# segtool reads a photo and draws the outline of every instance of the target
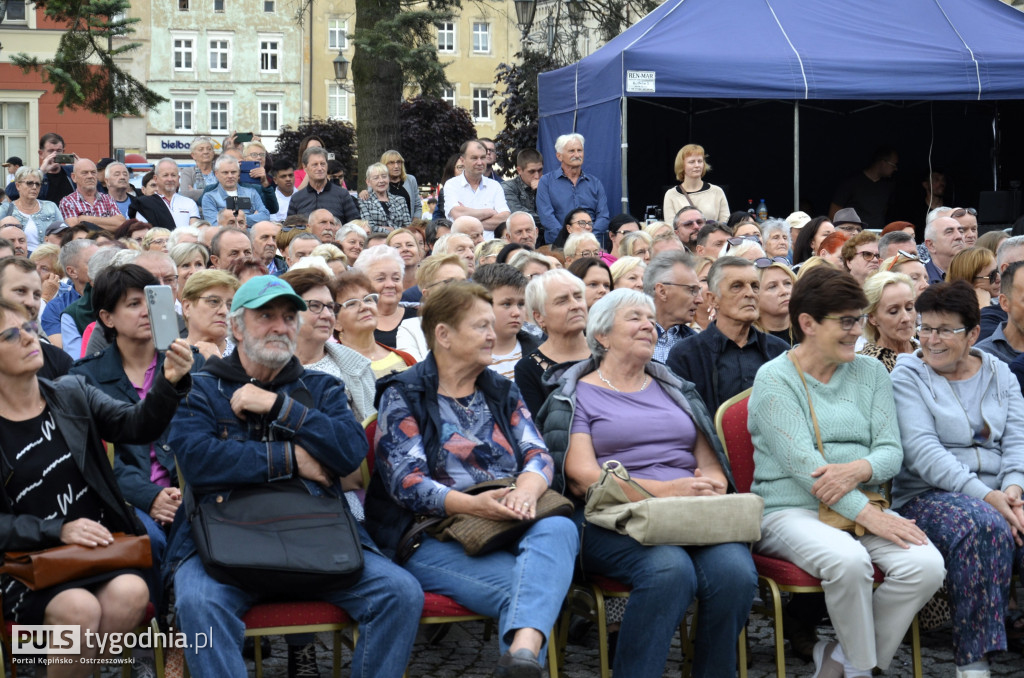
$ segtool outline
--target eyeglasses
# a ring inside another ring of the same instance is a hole
[[[315,315],[320,315],[324,309],[330,310],[333,315],[337,315],[337,314],[343,306],[335,302],[327,303],[326,304],[317,300],[305,300],[308,310]],[[360,300],[351,300],[351,302],[357,302]]]
[[[633,251],[632,256],[639,257],[641,258],[650,254],[649,250],[645,248],[641,248]]]
[[[974,280],[980,280],[978,279],[986,280],[993,285],[997,283],[1000,279],[1000,274],[998,270],[993,270],[990,274],[986,275],[980,275],[974,276]]]
[[[775,264],[781,264],[789,268],[789,260],[784,257],[774,257],[770,258],[766,257],[762,257],[754,260],[754,265],[760,269],[765,269],[770,267]]]
[[[910,253],[903,250],[897,250],[897,256],[893,257],[891,262],[886,271],[891,271],[895,266],[912,261],[921,261],[920,257],[915,253]]]
[[[876,261],[880,261],[881,259],[880,255],[876,252],[864,251],[860,251],[855,253],[855,255],[859,256],[866,262]]]
[[[738,246],[742,244],[747,241],[756,243],[761,245],[761,241],[759,237],[755,235],[749,235],[745,236],[740,236],[728,238],[726,242],[730,245],[734,247]]]
[[[977,210],[973,208],[956,208],[950,213],[950,217],[955,219],[960,218],[967,215],[977,216]]]
[[[35,188],[40,188],[42,184],[37,181],[22,181],[21,184],[28,187]]]
[[[254,160],[259,159],[264,159],[267,154],[260,152],[250,152],[246,157]]]
[[[151,245],[166,245],[169,239],[165,238],[161,238],[159,239],[155,239],[150,242]]]
[[[867,321],[868,315],[866,314],[856,316],[821,316],[825,319],[835,320],[839,322],[841,329],[845,331],[850,331],[856,326],[864,323]]]
[[[13,343],[20,339],[22,331],[34,337],[38,337],[41,328],[37,322],[31,321],[25,323],[20,327],[11,327],[0,332],[0,342],[5,343]]]
[[[690,227],[697,226],[698,228],[702,227],[707,223],[705,219],[701,218],[697,219],[689,220],[680,222],[679,226],[684,227]]]
[[[349,310],[356,307],[360,304],[371,306],[376,306],[380,294],[372,293],[360,298],[354,298],[337,305],[339,310]]]
[[[943,327],[935,328],[924,325],[918,325],[916,329],[920,338],[931,337],[937,334],[941,340],[947,340],[952,339],[955,335],[963,333],[967,330],[964,326],[956,329]]]
[[[210,309],[217,310],[223,306],[231,307],[232,299],[226,299],[216,295],[209,295],[207,296],[199,297]]]
[[[598,258],[601,254],[601,250],[584,250],[586,251],[579,252],[577,256],[584,258]]]
[[[671,282],[666,282],[664,281],[659,284],[678,287],[686,289],[690,295],[695,297],[701,294],[702,290],[701,285],[690,285]]]
[[[582,219],[571,222],[574,225],[584,228],[588,230],[592,230],[594,222],[591,220],[585,220]]]
[[[179,278],[177,274],[172,276],[158,277],[157,279],[160,285],[172,286],[176,285]]]

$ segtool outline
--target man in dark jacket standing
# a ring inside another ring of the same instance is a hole
[[[299,214],[309,215],[317,209],[327,209],[343,224],[360,218],[358,204],[348,191],[328,179],[328,160],[326,150],[320,147],[310,147],[304,153],[302,160],[308,179],[306,188],[293,192],[288,208],[288,216]]]

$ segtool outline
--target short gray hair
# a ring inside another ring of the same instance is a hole
[[[191,226],[183,226],[175,229],[168,238],[168,248],[169,250],[180,244],[194,244],[192,243],[178,243],[182,235],[192,235],[198,239],[201,235],[197,227]]]
[[[214,172],[220,171],[223,164],[232,163],[238,166],[240,162],[234,157],[225,153],[218,156],[214,164]]]
[[[73,240],[62,246],[58,258],[58,262],[61,268],[65,269],[69,266],[76,266],[79,257],[87,248],[97,246],[94,240],[82,238]]]
[[[166,164],[170,164],[174,166],[176,170],[179,170],[177,162],[173,159],[169,157],[164,157],[157,161],[154,166],[154,172],[158,172],[161,165]]]
[[[1000,244],[997,250],[997,270],[1002,270],[1004,264],[1008,263],[1010,255],[1010,251],[1019,248],[1024,247],[1024,234],[1007,238]]]
[[[694,270],[694,258],[686,252],[681,250],[670,250],[661,253],[651,259],[645,272],[643,281],[644,293],[653,297],[655,285],[659,283],[664,283],[671,275],[676,265],[680,264]]]
[[[536,222],[533,216],[529,212],[521,211],[515,211],[510,214],[506,221],[506,228],[510,225],[513,217],[524,216],[528,218],[532,226],[536,229]]]
[[[139,252],[131,250],[121,250],[114,248],[100,248],[90,259],[87,265],[88,274],[90,279],[95,281],[103,271],[112,266],[124,263],[130,263],[130,261],[120,262],[115,262],[115,258],[122,253],[130,253],[137,256]]]
[[[716,259],[709,270],[707,283],[709,291],[718,296],[720,284],[724,274],[723,269],[729,267],[753,267],[754,263],[746,259],[737,256],[725,255]]]
[[[294,246],[298,241],[305,240],[313,240],[319,244],[323,243],[321,240],[311,233],[307,232],[301,232],[294,236],[288,244],[287,249],[287,254],[290,256],[294,254]]]
[[[208,144],[212,147],[215,147],[215,143],[211,137],[203,135],[194,137],[190,144],[190,150],[194,150],[197,145]]]
[[[600,249],[600,244],[596,237],[591,232],[584,232],[582,233],[576,233],[571,235],[567,238],[563,247],[563,252],[566,257],[575,257],[578,250],[585,241],[590,241]]]
[[[43,175],[40,169],[26,166],[21,166],[15,174],[15,183],[21,182],[30,177],[35,177],[41,182],[43,179]]]
[[[907,243],[915,243],[914,237],[902,230],[895,230],[883,235],[878,242],[878,249],[880,255],[883,260],[889,257],[888,252],[890,247],[896,246]]]
[[[368,166],[365,173],[366,180],[370,179],[371,174],[383,173],[384,176],[389,178],[389,171],[387,166],[384,163],[378,162]]]
[[[548,284],[559,279],[568,282],[582,294],[585,294],[585,285],[582,279],[564,269],[552,269],[530,280],[526,287],[525,300],[528,318],[532,323],[535,312],[543,317],[548,295]]]
[[[655,311],[654,302],[647,294],[633,289],[619,288],[609,293],[596,302],[590,309],[587,323],[586,334],[587,343],[594,357],[599,361],[606,355],[607,349],[597,341],[597,334],[608,334],[613,327],[617,311],[622,308],[634,306],[642,306],[648,308],[653,314]]]
[[[322,155],[326,162],[328,159],[328,152],[323,147],[317,146],[310,146],[303,152],[302,163],[304,167],[314,155]]]
[[[783,234],[788,243],[790,240],[790,226],[785,220],[777,218],[773,218],[765,221],[760,224],[761,236],[763,242],[767,242],[770,234],[777,231]]]
[[[348,222],[341,226],[334,238],[338,241],[344,240],[349,234],[354,232],[361,235],[365,244],[367,233],[362,227],[357,224],[352,222]]]
[[[121,167],[128,171],[127,165],[121,162],[113,162],[108,164],[104,170],[104,177],[109,179],[109,175],[112,168]],[[130,170],[129,173],[130,176]]]
[[[926,216],[926,228],[936,219],[954,211],[954,208],[946,206],[941,206],[930,210]]]
[[[584,137],[578,133],[570,133],[559,136],[555,141],[554,146],[556,153],[561,153],[567,144],[571,141],[578,141],[583,147],[585,142]]]
[[[178,243],[169,248],[169,253],[176,266],[180,266],[197,254],[201,255],[205,266],[209,265],[209,252],[207,248],[198,243]],[[176,233],[182,229],[176,229]]]
[[[398,253],[396,249],[385,244],[386,245],[376,245],[363,250],[352,265],[356,269],[365,273],[373,264],[383,261],[390,261],[397,264],[400,270],[404,271],[405,267],[404,261]]]

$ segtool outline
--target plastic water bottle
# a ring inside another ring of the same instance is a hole
[[[765,201],[765,199],[761,198],[757,210],[757,219],[758,223],[766,221],[768,217],[768,213]]]

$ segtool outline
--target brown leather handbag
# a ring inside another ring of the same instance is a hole
[[[867,531],[863,526],[837,512],[824,503],[819,502],[818,513],[820,521],[834,528],[851,533],[859,537],[864,535]],[[819,426],[804,374],[791,350],[788,355],[794,365],[803,384],[807,398],[813,426],[815,433],[817,447],[821,455],[826,462]],[[883,510],[889,508],[890,503],[882,494],[872,491],[858,490],[868,498],[869,502]]]
[[[7,574],[34,591],[48,588],[52,586],[96,575],[123,569],[147,569],[152,567],[152,553],[149,537],[114,533],[114,542],[108,546],[91,548],[79,545],[66,545],[33,552],[7,552],[0,567],[0,574]]]

